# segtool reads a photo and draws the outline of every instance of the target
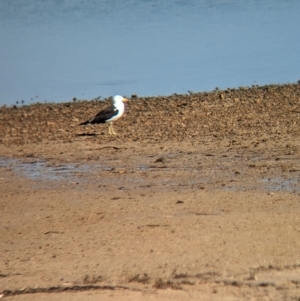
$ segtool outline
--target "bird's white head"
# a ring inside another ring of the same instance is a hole
[[[120,104],[120,103],[124,102],[128,102],[128,99],[125,98],[119,95],[117,95],[113,97],[112,102],[114,105]]]

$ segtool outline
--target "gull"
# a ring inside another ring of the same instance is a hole
[[[119,95],[117,95],[112,98],[112,105],[102,110],[96,115],[92,118],[84,122],[79,124],[80,125],[97,124],[105,123],[109,123],[108,131],[110,135],[116,135],[116,133],[113,128],[113,122],[120,118],[124,114],[125,108],[124,102],[128,102],[128,99],[125,98]]]

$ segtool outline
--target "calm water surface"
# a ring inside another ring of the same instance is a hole
[[[90,99],[100,96],[105,97],[116,94],[129,96],[134,93],[143,96],[168,95],[174,93],[185,93],[189,90],[196,92],[221,88],[279,83],[295,82],[300,79],[300,40],[299,36],[300,22],[300,0],[294,0],[157,0],[92,0],[88,1],[74,0],[0,0],[0,105],[12,104],[23,99],[25,103],[40,102],[55,102],[70,101],[74,97],[81,99]]]

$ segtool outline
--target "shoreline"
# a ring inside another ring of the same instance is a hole
[[[232,91],[252,89],[263,89],[269,87],[273,88],[276,87],[280,87],[300,84],[300,79],[299,81],[290,83],[291,82],[280,84],[271,84],[273,83],[262,85],[254,84],[250,86],[228,87],[226,89],[222,89],[217,87],[212,90],[199,91],[195,92],[191,91],[187,91],[187,93],[179,93],[175,92],[171,94],[163,95],[149,95],[147,96],[143,95],[139,95],[133,92],[130,96],[128,95],[121,95],[130,99],[147,99],[166,98],[174,96],[174,95],[179,96],[188,96],[194,94],[208,94],[218,92]],[[111,99],[114,95],[109,96],[105,97],[100,96],[89,99],[80,99],[77,97],[73,97],[72,100],[54,101],[35,102],[26,104],[25,101],[18,101],[13,104],[4,104],[0,105],[0,109],[19,109],[25,107],[33,106],[38,105],[52,105],[57,104],[59,105],[72,103],[77,102],[82,102],[103,101],[107,101]]]

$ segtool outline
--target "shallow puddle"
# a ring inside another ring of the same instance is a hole
[[[199,186],[203,190],[206,186],[215,189],[237,191],[241,191],[261,189],[265,189],[269,191],[275,191],[300,192],[299,182],[298,178],[285,178],[282,176],[278,176],[271,178],[258,179],[254,185],[244,185],[239,182],[232,181],[229,183],[224,182],[218,185],[219,181],[203,173],[200,180],[195,178],[192,180],[186,179],[188,183],[184,183],[184,179],[180,179],[180,185],[176,179],[167,177],[170,171],[173,175],[176,171],[191,170],[192,167],[168,167],[148,165],[144,165],[138,164],[132,168],[130,172],[124,177],[119,178],[115,176],[100,180],[96,172],[103,171],[111,172],[118,174],[122,174],[124,169],[109,168],[100,164],[51,164],[45,160],[25,161],[18,159],[0,158],[0,167],[5,168],[10,168],[14,173],[35,181],[68,181],[70,182],[87,180],[87,176],[89,181],[96,181],[101,184],[120,185],[126,184],[129,187],[134,187],[137,185],[141,187],[148,187],[157,186],[164,187],[166,186],[175,188],[181,186],[196,188]],[[155,181],[150,181],[146,178],[143,179],[137,172],[149,173],[154,171],[165,172],[166,174]],[[222,167],[216,165],[213,173],[218,173],[218,179],[225,172]],[[90,179],[90,175],[94,175],[94,179]]]
[[[92,170],[93,166],[85,164],[68,164],[50,165],[45,161],[40,160],[36,161],[25,162],[17,159],[12,159],[0,158],[0,167],[10,168],[14,173],[19,174],[29,179],[36,180],[54,180],[52,181],[61,180],[72,180],[76,177],[76,173],[85,173]]]
[[[298,192],[300,191],[299,186],[299,180],[297,179],[286,179],[282,177],[278,177],[274,178],[262,179],[261,181],[266,189],[273,191],[285,191],[294,192],[292,191]]]

